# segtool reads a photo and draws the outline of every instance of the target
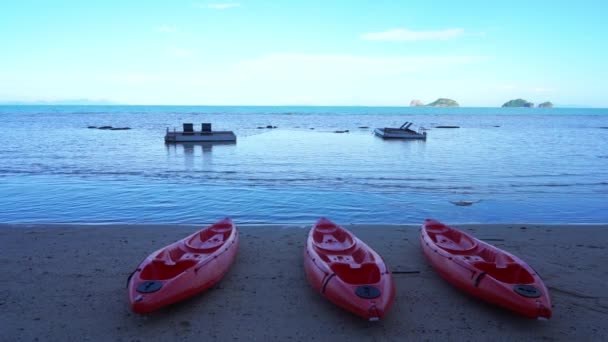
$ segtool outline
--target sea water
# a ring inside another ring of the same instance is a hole
[[[369,107],[224,107],[190,106],[0,106],[0,223],[206,223],[228,216],[242,224],[283,223],[310,224],[323,215],[339,223],[421,223],[424,218],[433,218],[449,223],[608,223],[608,110],[600,109]],[[202,122],[211,122],[214,130],[233,130],[239,138],[236,144],[164,144],[165,129],[180,129],[184,122],[192,122],[198,130]],[[373,135],[374,127],[398,127],[406,121],[414,122],[414,128],[427,128],[427,141],[386,141]],[[87,126],[131,127],[120,131],[91,129]],[[435,128],[441,125],[457,125],[456,129]]]

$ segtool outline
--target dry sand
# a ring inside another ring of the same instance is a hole
[[[448,285],[429,267],[420,250],[417,227],[369,225],[346,226],[382,255],[394,272],[397,296],[394,306],[382,322],[367,322],[336,307],[311,289],[305,279],[302,262],[307,227],[275,225],[271,226],[241,227],[241,243],[237,260],[222,282],[213,289],[192,299],[147,316],[136,315],[129,311],[125,286],[128,275],[148,253],[187,235],[201,227],[169,225],[144,226],[132,225],[0,225],[0,341],[307,341],[502,340],[608,340],[608,254],[607,248],[608,226],[545,226],[516,224],[484,226],[474,225],[462,226],[477,236],[519,256],[539,271],[550,290],[554,306],[554,317],[548,321],[528,320],[469,297]]]

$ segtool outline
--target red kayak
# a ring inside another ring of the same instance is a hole
[[[373,250],[347,230],[324,218],[320,218],[310,231],[304,256],[304,266],[307,278],[313,287],[333,303],[362,317],[371,321],[378,320],[384,316],[394,301],[395,291],[392,276],[382,258]]]
[[[476,297],[496,305],[503,307],[530,318],[550,318],[552,314],[551,303],[548,291],[539,275],[522,260],[511,254],[479,240],[463,232],[434,220],[426,219],[421,230],[421,246],[426,257],[437,272],[446,280],[453,285]]]
[[[235,259],[237,253],[239,242],[237,229],[230,218],[226,218],[183,239],[167,246],[153,253],[144,260],[132,274],[128,283],[129,301],[133,311],[141,314],[150,312],[193,296],[213,286],[220,281]]]

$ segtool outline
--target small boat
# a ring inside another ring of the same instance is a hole
[[[331,302],[368,320],[373,321],[381,319],[387,312],[393,303],[395,295],[394,285],[392,275],[380,255],[373,250],[347,230],[322,217],[310,230],[304,255],[304,267],[307,278],[311,285]]]
[[[136,313],[142,314],[151,312],[193,296],[213,286],[220,281],[235,260],[239,244],[238,233],[237,229],[230,218],[226,218],[183,239],[154,252],[143,261],[131,275],[128,282],[128,292],[131,309]]]
[[[388,127],[382,128],[376,128],[374,131],[375,134],[385,139],[417,139],[426,140],[427,134],[423,130],[416,131],[409,128],[413,123],[409,122],[405,122],[403,125],[398,128],[392,128]]]
[[[461,231],[434,220],[426,219],[422,227],[420,235],[422,250],[432,266],[444,279],[456,287],[478,298],[513,311],[529,318],[549,319],[552,314],[550,297],[547,289],[537,272],[520,259],[509,253],[475,238]]]
[[[236,142],[236,135],[231,131],[212,131],[210,123],[203,123],[201,126],[201,131],[194,131],[192,123],[183,123],[183,131],[171,131],[167,127],[165,138],[165,143],[190,142]]]

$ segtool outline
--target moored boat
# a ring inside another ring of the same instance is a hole
[[[427,135],[426,132],[420,130],[416,131],[409,127],[414,123],[406,122],[398,128],[384,127],[386,128],[376,128],[374,131],[375,134],[385,139],[415,139],[426,140]]]
[[[235,260],[239,244],[238,231],[231,219],[226,218],[187,237],[152,253],[140,264],[130,277],[128,283],[128,293],[130,305],[133,311],[140,314],[148,313],[193,296],[213,286],[220,281]]]
[[[513,311],[529,318],[550,318],[552,314],[550,297],[547,289],[537,272],[516,256],[475,238],[468,234],[434,220],[426,219],[421,229],[420,237],[423,253],[437,272],[447,281],[456,287],[478,298]]]
[[[395,291],[392,275],[380,255],[347,230],[322,217],[312,228],[309,233],[304,255],[304,266],[307,278],[314,289],[318,291],[331,302],[368,320],[373,321],[381,319],[387,313],[394,301]]]
[[[167,127],[165,138],[165,142],[169,143],[184,142],[236,142],[236,135],[231,131],[212,131],[210,123],[202,123],[200,131],[194,131],[192,123],[183,123],[183,131],[175,131],[177,130],[170,131]]]

